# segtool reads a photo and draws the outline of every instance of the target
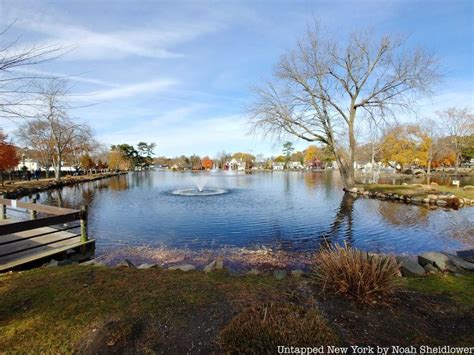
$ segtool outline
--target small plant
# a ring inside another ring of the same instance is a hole
[[[350,297],[362,303],[373,303],[382,298],[387,296],[392,293],[395,287],[395,281],[399,274],[399,266],[394,257],[374,255],[352,248],[345,244],[343,247],[338,245],[321,250],[316,257],[316,264],[313,275],[317,281],[323,288],[323,290],[329,290],[338,294]]]
[[[221,332],[219,340],[223,352],[245,354],[276,354],[278,346],[314,347],[316,345],[338,345],[338,339],[323,319],[315,309],[307,309],[301,306],[290,304],[270,304],[253,307],[235,316]]]

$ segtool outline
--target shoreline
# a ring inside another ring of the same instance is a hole
[[[58,181],[54,179],[46,179],[26,181],[0,186],[0,194],[9,199],[14,199],[31,195],[37,193],[52,190],[59,189],[65,186],[69,186],[109,178],[129,173],[127,172],[111,172],[109,173],[103,173],[90,175],[72,176],[67,176]]]
[[[410,204],[423,205],[435,208],[440,207],[451,208],[456,210],[461,207],[474,205],[474,187],[454,189],[450,187],[435,185],[409,184],[396,185],[380,184],[357,184],[356,187],[344,191],[348,193],[367,198],[372,198]]]

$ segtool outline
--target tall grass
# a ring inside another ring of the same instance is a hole
[[[340,341],[315,308],[307,309],[298,305],[282,303],[284,304],[266,304],[253,307],[235,316],[221,332],[219,338],[221,349],[224,353],[241,354],[276,354],[278,346],[313,347],[317,345],[337,345]]]
[[[317,282],[322,286],[323,290],[327,290],[342,295],[350,297],[359,302],[368,304],[376,302],[391,294],[395,287],[395,281],[399,274],[399,266],[395,258],[390,256],[371,255],[367,253],[351,247],[346,244],[343,246],[334,246],[321,250],[316,257],[316,264],[313,275]]]

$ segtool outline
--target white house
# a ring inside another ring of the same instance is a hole
[[[231,161],[226,164],[226,165],[230,167],[231,170],[244,171],[245,171],[246,167],[246,162],[241,159],[240,160],[236,160],[234,157]]]
[[[284,163],[282,162],[273,162],[272,165],[273,170],[277,170],[281,171],[284,170]]]
[[[288,164],[288,168],[292,170],[297,170],[304,169],[304,166],[300,163],[302,162],[297,161],[295,162],[289,162]]]

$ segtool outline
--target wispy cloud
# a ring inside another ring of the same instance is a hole
[[[128,85],[119,86],[115,88],[90,92],[82,94],[73,95],[74,100],[81,101],[92,102],[109,101],[133,97],[138,95],[147,94],[160,91],[168,88],[177,84],[177,80],[168,80],[164,79],[160,80],[151,81]]]

